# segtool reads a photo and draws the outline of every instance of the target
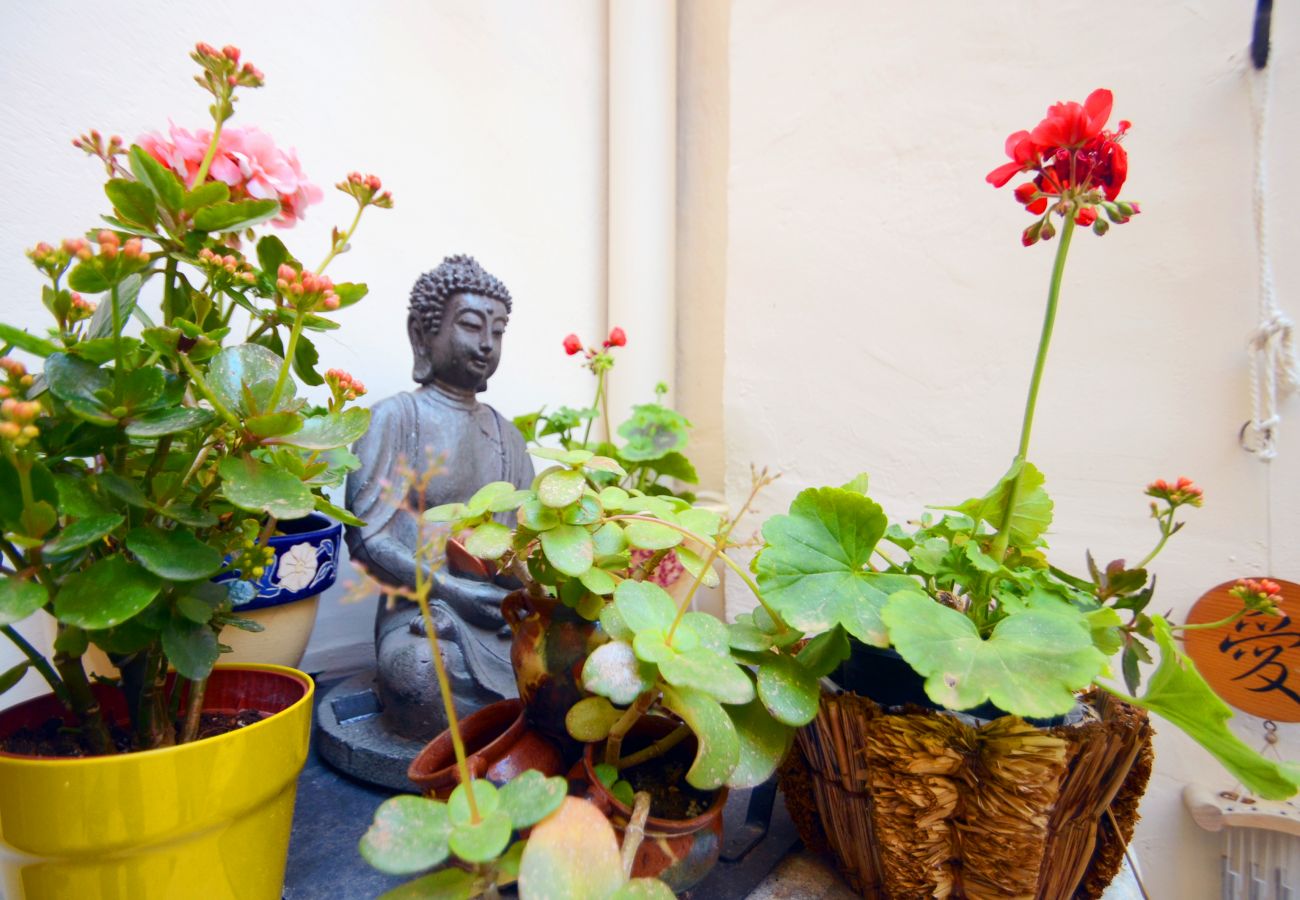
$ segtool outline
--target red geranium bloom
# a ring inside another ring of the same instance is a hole
[[[986,180],[995,187],[1001,188],[1019,172],[1031,169],[1037,164],[1041,149],[1036,145],[1027,131],[1020,131],[1008,136],[1005,147],[1006,153],[1014,161],[998,167],[986,176]]]
[[[569,356],[575,355],[583,350],[583,344],[576,334],[569,334],[564,338],[563,345],[564,349]]]
[[[1047,115],[1033,130],[1030,135],[1033,141],[1043,148],[1077,148],[1100,134],[1112,110],[1113,96],[1108,89],[1097,89],[1091,93],[1082,106],[1076,102],[1059,102],[1049,107]]]

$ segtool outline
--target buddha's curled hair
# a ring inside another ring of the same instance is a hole
[[[469,255],[460,254],[446,257],[437,268],[418,277],[411,291],[409,303],[409,318],[426,335],[438,334],[447,300],[456,293],[472,293],[501,301],[505,305],[508,315],[511,310],[511,294],[501,281],[483,269],[477,261]]]

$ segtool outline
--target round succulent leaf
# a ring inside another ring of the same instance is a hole
[[[580,576],[593,566],[595,555],[592,535],[587,529],[581,526],[561,524],[541,533],[540,538],[543,551],[549,563],[560,573],[574,577]]]
[[[587,691],[607,698],[618,706],[626,706],[634,702],[639,695],[652,687],[657,673],[654,666],[638,660],[631,644],[624,641],[614,640],[600,646],[589,655],[583,666],[582,673],[582,685]]]
[[[575,797],[566,797],[558,810],[534,828],[524,850],[519,869],[519,893],[530,900],[573,900],[577,898],[606,898],[621,886],[624,880],[618,840],[612,827],[596,806],[587,800]]]
[[[778,721],[794,726],[801,726],[811,721],[816,715],[819,702],[820,690],[817,678],[794,658],[783,654],[773,653],[763,661],[758,670],[758,694],[764,705]]]
[[[345,410],[328,412],[305,419],[300,427],[284,433],[266,443],[277,443],[308,450],[321,451],[350,446],[369,430],[370,410],[352,406]]]
[[[602,560],[611,557],[616,557],[625,552],[628,546],[627,540],[622,527],[618,523],[608,522],[595,531],[593,535],[593,541],[597,558]]]
[[[220,655],[220,649],[214,631],[206,625],[197,624],[182,617],[170,619],[163,629],[161,639],[162,647],[167,660],[180,675],[192,681],[198,681],[209,676]]]
[[[448,867],[414,880],[384,893],[380,896],[379,900],[468,900],[481,896],[486,887],[477,873],[456,867]]]
[[[457,502],[436,506],[426,511],[422,517],[424,521],[432,523],[450,523],[469,518],[469,508],[466,504]]]
[[[625,623],[615,604],[604,605],[599,617],[600,627],[611,638],[618,640],[630,641],[634,638],[635,634]]]
[[[55,616],[61,622],[91,630],[109,628],[126,620],[148,606],[161,588],[162,582],[158,577],[119,554],[96,561],[88,568],[69,575],[53,601]]]
[[[556,510],[546,506],[530,492],[530,498],[521,503],[518,510],[517,518],[520,525],[534,532],[544,532],[561,524],[560,515]]]
[[[126,547],[147,570],[169,581],[192,581],[208,578],[216,574],[223,566],[223,557],[220,552],[198,540],[190,531],[181,529],[163,530],[149,525],[131,530],[126,537]]]
[[[700,790],[714,790],[724,785],[739,761],[739,739],[734,725],[721,704],[706,694],[689,688],[663,685],[663,704],[684,721],[695,735],[697,742],[697,754],[686,777],[688,783]]]
[[[454,824],[449,839],[449,848],[459,859],[472,863],[486,863],[500,856],[509,844],[513,830],[510,817],[504,810],[498,809],[488,814],[483,814],[480,823]]]
[[[489,815],[498,809],[500,801],[498,788],[490,782],[481,778],[473,778],[471,782],[478,813],[481,818]],[[471,823],[472,818],[467,795],[468,787],[462,783],[454,789],[447,802],[448,813],[453,826]]]
[[[557,509],[565,507],[577,501],[584,493],[587,483],[581,472],[567,469],[557,469],[544,476],[538,485],[537,494],[538,498],[545,506]]]
[[[412,874],[439,864],[447,858],[451,824],[446,805],[438,801],[414,795],[400,795],[386,800],[376,810],[372,823],[359,842],[360,853],[370,865],[382,872],[394,875]]]
[[[691,688],[706,694],[721,703],[732,704],[746,704],[755,698],[754,685],[747,673],[727,656],[721,656],[709,649],[699,647],[692,650],[675,654],[659,663],[660,674],[668,683],[680,688]]]
[[[665,634],[658,630],[650,630],[637,633],[633,641],[633,648],[637,658],[646,662],[659,664],[676,656],[678,652],[666,643]]]
[[[559,807],[567,793],[568,784],[565,778],[559,776],[547,777],[538,771],[530,769],[517,776],[500,788],[499,794],[501,809],[507,814],[515,829],[527,828],[540,821]]]
[[[45,544],[43,551],[46,556],[57,557],[71,553],[97,542],[109,534],[125,521],[120,515],[98,515],[79,519],[66,527],[57,535]]]
[[[488,511],[493,503],[497,498],[510,495],[515,493],[515,486],[509,481],[495,481],[484,485],[475,492],[466,503],[469,508],[471,516],[476,516]]]
[[[585,470],[608,473],[621,478],[627,474],[625,470],[615,459],[605,456],[595,455],[581,465]]]
[[[221,493],[235,506],[250,512],[262,512],[282,520],[303,518],[315,509],[315,498],[310,489],[296,476],[285,470],[258,460],[250,456],[228,457],[219,464],[218,471],[222,479]]]
[[[294,378],[286,379],[275,409],[267,409],[283,364],[283,358],[259,344],[246,343],[225,348],[215,355],[209,363],[207,383],[209,387],[222,404],[242,417],[247,417],[294,407],[297,387]]]
[[[609,896],[608,900],[672,900],[676,896],[670,888],[663,882],[656,878],[639,877],[630,880],[618,888],[613,894]]]
[[[492,520],[474,528],[465,543],[465,549],[471,554],[476,557],[493,560],[498,559],[502,556],[511,548],[512,534],[511,529]]]
[[[1055,611],[1031,609],[1005,617],[985,640],[968,617],[921,594],[903,591],[891,597],[883,615],[895,648],[916,672],[926,678],[926,693],[933,701],[951,709],[969,709],[990,699],[997,707],[1015,715],[1040,718],[1064,714],[1074,707],[1074,693],[1090,684],[1106,667],[1107,659],[1094,645],[1088,621],[1074,608],[1062,603]]]
[[[593,493],[587,492],[576,503],[566,507],[561,512],[561,518],[564,523],[575,525],[590,525],[599,522],[604,514],[598,499]]]
[[[599,499],[602,506],[606,511],[620,511],[630,496],[627,491],[616,486],[609,486],[602,489],[599,494]]]
[[[607,604],[604,598],[596,594],[584,593],[575,606],[575,610],[588,621],[596,621]]]
[[[647,630],[667,631],[676,617],[677,608],[669,594],[662,588],[652,582],[625,580],[619,584],[614,594],[615,604],[626,625],[635,633]]]
[[[608,572],[603,569],[594,566],[579,576],[582,585],[589,591],[595,594],[608,596],[613,593],[617,586],[614,577]]]
[[[621,717],[622,712],[614,707],[605,697],[585,697],[571,707],[565,717],[566,730],[576,740],[587,743],[605,740],[613,724]]]
[[[536,457],[562,463],[566,465],[581,465],[589,461],[596,455],[592,451],[580,449],[569,450],[554,448],[534,447],[529,449],[530,454]]]
[[[527,845],[525,840],[517,840],[510,845],[507,851],[497,862],[496,867],[500,876],[498,880],[498,885],[509,884],[518,878],[519,870],[523,851]],[[560,802],[564,801],[562,796]]]
[[[654,522],[635,520],[625,522],[625,534],[629,545],[637,549],[654,551],[674,548],[683,542],[684,536],[678,531],[666,525]]]
[[[684,614],[677,633],[688,630],[698,637],[699,645],[709,649],[717,654],[725,656],[729,651],[729,638],[727,626],[716,617],[707,613],[695,611]]]
[[[21,621],[45,605],[48,598],[47,590],[37,582],[11,576],[0,576],[0,626],[6,626]]]
[[[298,430],[303,427],[303,418],[297,411],[285,410],[261,415],[248,417],[244,422],[244,427],[252,434],[260,438],[268,438],[286,435]]]
[[[688,574],[693,578],[700,581],[703,587],[714,588],[719,586],[721,582],[717,571],[713,564],[706,565],[706,559],[684,545],[680,545],[674,551],[679,561]]]
[[[767,781],[784,759],[793,741],[795,729],[774,719],[759,698],[747,704],[726,706],[725,710],[731,718],[739,739],[739,761],[726,782],[733,789],[752,788]]]
[[[527,490],[515,490],[497,496],[489,503],[488,510],[493,513],[515,512],[524,503],[535,498],[534,492]]]
[[[126,434],[131,437],[149,439],[182,432],[205,426],[215,420],[216,414],[206,409],[190,407],[177,407],[152,411],[135,418],[126,425]]]
[[[722,520],[720,515],[715,511],[698,507],[692,507],[677,514],[678,522],[686,529],[698,535],[713,538],[721,528]]]
[[[729,646],[735,649],[745,651],[764,651],[772,646],[772,636],[758,628],[749,621],[739,620],[727,625],[727,635]]]

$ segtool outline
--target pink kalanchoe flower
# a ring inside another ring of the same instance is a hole
[[[306,207],[321,200],[324,194],[319,187],[307,181],[295,152],[280,150],[269,136],[255,127],[224,129],[219,137],[217,151],[208,170],[208,180],[222,181],[230,188],[232,199],[277,199],[281,204],[281,214],[272,223],[281,227],[290,227],[305,216]],[[173,124],[169,129],[169,141],[155,133],[143,134],[137,142],[158,161],[179,175],[188,186],[198,172],[211,140],[211,130],[200,130],[192,133]]]

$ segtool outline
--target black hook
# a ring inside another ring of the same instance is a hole
[[[1272,7],[1272,0],[1258,0],[1255,16],[1251,46],[1251,56],[1254,67],[1261,70],[1267,65],[1270,47],[1270,31]]]

